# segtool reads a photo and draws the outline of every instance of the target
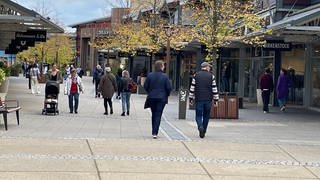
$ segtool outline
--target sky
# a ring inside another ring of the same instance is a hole
[[[64,25],[65,27],[71,25],[104,17],[110,14],[111,8],[110,4],[105,0],[11,0],[29,9],[35,10],[44,9],[45,13],[50,11],[49,17],[52,19],[56,19]],[[72,31],[72,29],[68,27],[67,31]],[[113,1],[118,1],[116,0],[110,0]],[[36,11],[41,14],[43,13]]]

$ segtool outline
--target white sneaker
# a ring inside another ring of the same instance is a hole
[[[262,111],[266,114],[268,112],[266,111]]]
[[[157,139],[157,135],[153,135],[153,139]]]
[[[283,112],[285,111],[285,106],[282,106],[280,110]]]

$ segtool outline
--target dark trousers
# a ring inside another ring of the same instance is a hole
[[[205,132],[206,132],[209,121],[210,115],[211,105],[211,101],[207,100],[203,101],[197,101],[195,102],[196,106],[196,120],[198,128],[204,128]]]
[[[100,80],[95,80],[95,95],[98,96],[98,86],[100,82]]]
[[[269,112],[269,108],[270,94],[270,90],[263,90],[262,93],[263,107],[263,111],[265,111]]]
[[[114,112],[113,111],[112,102],[111,98],[104,98],[104,102],[105,112],[108,113],[108,105],[109,103],[110,111]]]
[[[161,120],[162,113],[166,103],[165,102],[153,99],[150,99],[151,108],[152,116],[152,135],[158,135],[159,128]]]
[[[28,86],[30,90],[31,88],[31,76],[29,76],[28,81]]]
[[[68,99],[69,97],[69,108],[70,112],[73,112],[73,109],[76,113],[78,109],[79,98],[79,94],[77,93],[71,93],[73,94],[69,94]],[[73,99],[75,103],[74,102],[74,107],[73,104]]]

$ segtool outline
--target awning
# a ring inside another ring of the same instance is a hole
[[[0,0],[0,50],[4,50],[11,42],[15,37],[16,32],[25,32],[29,30],[41,31],[45,31],[49,33],[63,33],[64,31],[63,29],[50,21],[49,19],[45,18],[36,12],[32,10],[26,8],[20,5],[9,0]]]
[[[298,11],[290,16],[286,17],[279,21],[268,26],[268,29],[272,29],[274,31],[282,31],[283,33],[290,34],[307,34],[312,35],[319,34],[320,32],[320,5],[318,4],[319,5],[312,6],[308,8]]]

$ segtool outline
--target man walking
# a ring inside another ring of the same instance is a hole
[[[200,138],[204,138],[207,128],[209,122],[211,106],[212,100],[214,100],[215,105],[219,98],[217,87],[215,79],[215,76],[210,73],[210,67],[211,65],[207,62],[203,62],[201,65],[201,70],[195,74],[192,80],[191,86],[190,89],[190,103],[195,103],[196,114],[195,118],[197,123]]]

